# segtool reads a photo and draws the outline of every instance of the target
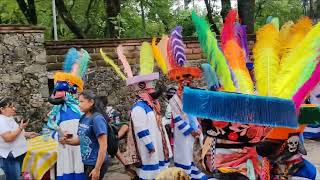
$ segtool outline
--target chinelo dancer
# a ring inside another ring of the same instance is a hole
[[[169,101],[172,113],[172,119],[174,123],[174,141],[173,146],[174,164],[176,167],[184,169],[187,174],[193,179],[207,179],[207,176],[198,170],[198,169],[194,164],[193,156],[193,152],[194,144],[196,139],[202,136],[201,129],[200,125],[196,117],[188,115],[182,111],[182,93],[184,86],[191,86],[194,79],[199,79],[202,74],[200,69],[196,67],[186,66],[186,56],[184,50],[185,46],[183,43],[181,32],[182,32],[182,27],[178,26],[172,30],[170,37],[164,36],[158,44],[158,48],[159,52],[166,61],[162,64],[167,67],[169,79],[175,81],[178,85],[177,91]],[[157,57],[158,61],[162,58]]]
[[[55,87],[53,93],[49,99],[49,102],[54,105],[49,115],[47,126],[55,131],[53,132],[52,137],[57,140],[63,138],[63,134],[66,133],[70,136],[77,136],[79,121],[81,114],[79,107],[79,102],[75,99],[73,95],[83,91],[84,81],[81,79],[84,77],[90,57],[87,51],[82,49],[78,52],[75,48],[71,48],[66,55],[63,70],[65,72],[57,72],[54,76]],[[85,179],[83,165],[81,157],[80,146],[73,146],[59,143],[58,149],[57,170],[57,175],[58,179]]]
[[[137,169],[137,173],[140,179],[155,179],[158,173],[169,165],[169,159],[172,155],[168,138],[165,129],[162,124],[159,101],[157,100],[164,90],[163,87],[156,91],[153,82],[159,78],[159,73],[153,73],[154,63],[154,58],[152,48],[150,44],[146,42],[141,44],[140,59],[140,71],[139,75],[134,76],[128,63],[125,57],[121,46],[118,47],[118,55],[124,67],[127,77],[121,72],[118,66],[101,51],[102,56],[107,63],[112,65],[120,77],[124,80],[126,80],[126,84],[131,88],[136,96],[135,104],[132,107],[131,116],[132,130],[134,133],[134,140],[136,144],[138,154],[134,156],[140,158],[141,164]]]

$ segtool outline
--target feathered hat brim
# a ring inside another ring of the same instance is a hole
[[[79,77],[70,73],[60,72],[56,72],[58,73],[55,73],[54,77],[54,81],[55,83],[59,81],[64,81],[68,82],[71,86],[76,85],[77,87],[78,92],[82,92],[83,90],[84,83],[82,79]]]
[[[159,79],[159,73],[157,72],[158,73],[154,73],[143,75],[139,75],[129,78],[127,78],[126,83],[127,86],[133,85],[137,84],[141,82],[147,82],[152,81],[158,79]]]
[[[178,67],[180,68],[175,68],[170,70],[168,73],[169,79],[171,80],[178,81],[182,80],[186,78],[197,79],[201,77],[202,76],[202,72],[200,68],[194,67]],[[187,76],[189,77],[186,77]]]
[[[270,139],[279,140],[286,140],[290,137],[287,137],[291,134],[299,134],[303,132],[305,127],[305,125],[300,125],[298,129],[287,128],[281,127],[273,128],[266,137],[266,138]]]

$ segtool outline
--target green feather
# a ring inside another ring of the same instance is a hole
[[[78,76],[83,77],[86,72],[90,58],[90,56],[88,52],[86,50],[82,49],[81,48],[82,55],[79,65]]]
[[[225,57],[221,50],[219,49],[218,44],[216,37],[216,34],[210,30],[210,27],[207,21],[201,18],[194,12],[192,12],[192,20],[196,28],[196,29],[200,43],[200,45],[204,53],[207,57],[208,61],[216,72],[225,91],[229,91],[233,92],[236,90],[232,80],[231,74]]]

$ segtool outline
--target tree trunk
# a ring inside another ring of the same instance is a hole
[[[312,20],[314,18],[314,14],[313,5],[313,0],[309,0],[309,7],[310,7],[309,12],[309,16]]]
[[[240,18],[242,24],[247,25],[247,30],[248,34],[253,34],[254,32],[254,22],[255,4],[255,0],[237,0],[238,4],[238,10]]]
[[[113,21],[114,21],[120,13],[120,10],[121,0],[105,0],[105,6],[107,18],[106,20],[105,35],[108,35],[109,38],[116,38],[118,34],[118,32],[115,27],[117,25],[112,22]]]
[[[145,18],[144,5],[143,1],[145,0],[140,0],[141,15],[142,23],[143,36],[145,37],[146,35],[146,31]]]
[[[211,0],[204,0],[205,2],[206,7],[207,11],[207,16],[208,20],[211,25],[211,29],[218,35],[220,34],[220,32],[214,21],[213,16],[213,11],[210,3],[209,1]]]
[[[317,0],[316,3],[316,13],[317,11],[316,18],[319,19],[320,17],[320,0]]]
[[[78,39],[83,39],[85,38],[85,34],[83,33],[81,29],[74,20],[72,16],[68,10],[67,9],[64,3],[64,0],[55,0],[55,3],[58,11],[65,24],[66,24],[72,33],[75,34]]]
[[[28,22],[29,23],[35,25],[37,24],[37,16],[36,11],[35,4],[34,0],[27,0],[28,4],[24,1],[26,0],[16,0],[18,4],[20,9],[26,18]]]
[[[228,12],[231,8],[231,1],[229,0],[221,0],[221,8],[222,6],[221,12],[220,14],[223,19],[224,20]]]

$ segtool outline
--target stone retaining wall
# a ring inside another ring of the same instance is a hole
[[[46,57],[46,52],[44,46],[44,29],[38,27],[6,25],[0,25],[0,96],[11,96],[16,100],[18,115],[22,116],[30,119],[30,126],[34,129],[39,129],[42,125],[41,121],[45,118],[48,111],[48,107],[46,104],[46,100],[49,94],[48,89],[48,81],[46,65],[47,64]]]

